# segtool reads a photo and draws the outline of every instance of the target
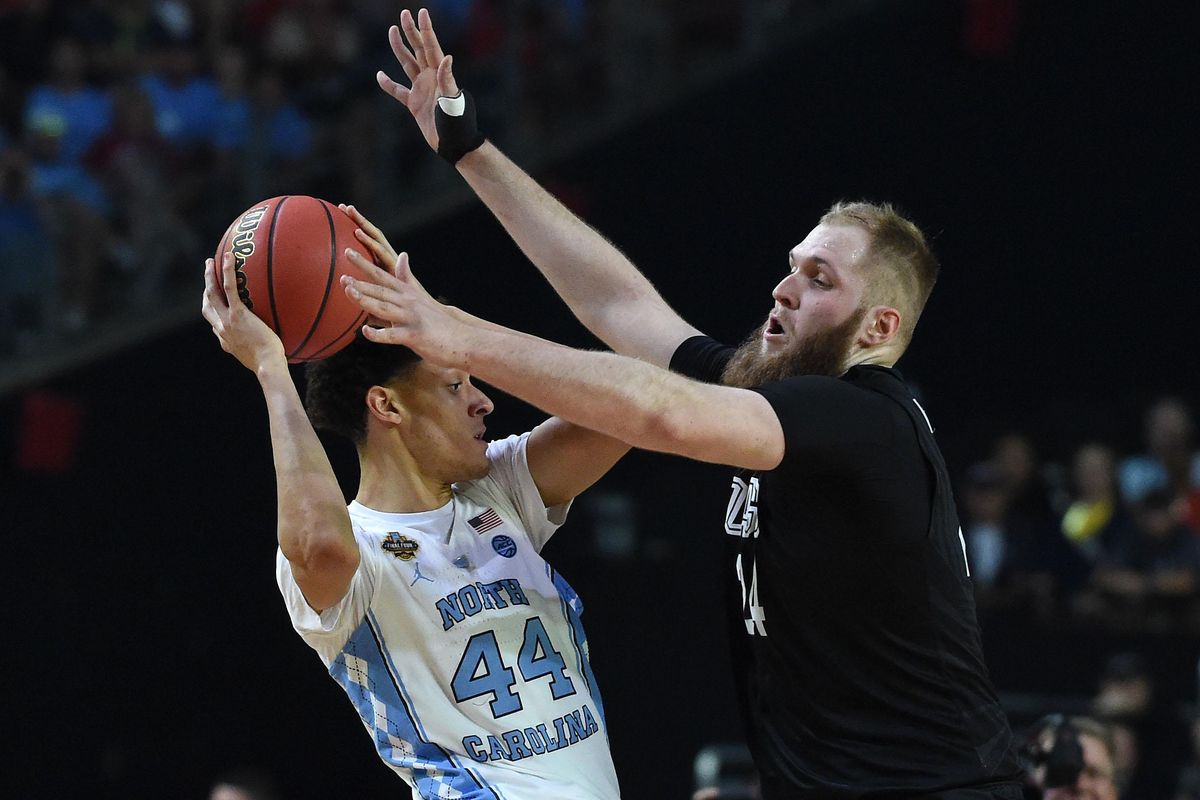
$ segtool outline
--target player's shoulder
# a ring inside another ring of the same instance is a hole
[[[486,457],[490,465],[510,462],[526,449],[531,431],[522,433],[514,434],[487,442]]]
[[[813,375],[793,376],[770,382],[754,388],[776,406],[798,404],[810,411],[826,407],[835,410],[852,410],[863,411],[874,408],[881,411],[891,404],[886,396],[875,390],[872,384],[880,379],[863,380],[855,369],[840,377]]]
[[[790,455],[811,457],[814,447],[827,456],[838,449],[856,452],[859,444],[888,445],[906,437],[913,425],[899,401],[905,390],[897,377],[887,374],[863,374],[863,370],[856,368],[840,377],[810,375],[791,377],[765,384],[757,389],[770,403],[780,422],[790,445],[787,451]]]

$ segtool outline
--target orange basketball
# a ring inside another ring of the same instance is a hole
[[[269,325],[282,340],[289,362],[296,363],[328,358],[351,342],[368,315],[346,296],[339,279],[345,274],[366,278],[343,253],[348,246],[371,258],[369,251],[354,237],[355,223],[334,205],[314,197],[297,195],[276,197],[257,203],[238,216],[224,233],[215,255],[218,271],[225,251],[233,253],[239,297],[253,313]]]

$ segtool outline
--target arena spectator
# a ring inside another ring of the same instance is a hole
[[[306,180],[305,160],[311,149],[314,135],[312,123],[286,95],[283,80],[277,69],[268,65],[258,69],[251,82],[243,52],[234,48],[223,48],[217,56],[216,71],[220,89],[220,99],[215,113],[214,138],[222,187],[241,199],[240,207],[261,198],[290,191],[281,181],[286,180],[292,187]]]
[[[1120,466],[1120,482],[1122,493],[1127,502],[1136,504],[1152,491],[1165,490],[1178,498],[1192,498],[1200,485],[1200,452],[1195,452],[1194,436],[1195,426],[1189,408],[1179,398],[1165,397],[1153,404],[1147,412],[1144,426],[1146,453],[1126,459]],[[1200,529],[1200,520],[1193,519],[1193,525]]]
[[[1127,652],[1113,655],[1106,663],[1092,707],[1093,715],[1109,724],[1114,730],[1116,763],[1125,795],[1131,798],[1168,797],[1175,783],[1177,766],[1186,758],[1186,733],[1174,708],[1164,702],[1157,690],[1154,674],[1147,660],[1139,654]]]
[[[1108,552],[1128,541],[1134,534],[1132,522],[1122,504],[1117,490],[1115,457],[1111,448],[1099,443],[1090,443],[1080,448],[1075,455],[1072,468],[1073,499],[1061,521],[1062,532],[1092,564]]]
[[[153,103],[157,128],[164,138],[197,166],[202,166],[207,146],[211,144],[214,129],[213,111],[218,106],[219,93],[216,83],[209,77],[200,73],[200,56],[196,42],[190,39],[164,35],[152,45],[151,71],[141,77],[140,86]]]
[[[55,292],[57,309],[53,319],[60,331],[71,334],[84,330],[96,311],[98,276],[108,240],[108,220],[109,204],[100,184],[77,158],[70,158],[65,154],[78,146],[79,138],[69,139],[66,133],[73,128],[70,114],[29,113],[26,121],[25,146],[30,158],[29,187],[43,215],[55,252],[55,260],[61,267],[58,286]]]
[[[34,87],[28,95],[23,121],[27,130],[52,131],[57,138],[57,158],[69,165],[77,165],[94,141],[106,132],[111,122],[111,103],[103,91],[85,83],[86,62],[83,47],[75,39],[61,38],[52,46],[50,59],[51,73],[48,81]]]
[[[1012,432],[998,438],[993,445],[992,460],[1000,471],[1008,499],[1009,511],[1013,516],[1022,518],[1026,524],[1039,527],[1052,525],[1056,518],[1050,502],[1050,488],[1041,471],[1036,451],[1029,437],[1022,433]]]
[[[53,249],[35,199],[31,191],[28,159],[24,152],[7,142],[7,137],[0,130],[0,355],[27,348],[46,315],[47,298],[54,292],[55,281]]]
[[[1007,501],[999,471],[992,463],[984,462],[972,466],[967,472],[963,494],[963,528],[972,576],[978,591],[987,592],[995,587],[1005,566],[1011,558],[1010,549],[1005,524]]]
[[[1086,564],[1054,527],[1013,509],[1011,505],[1010,483],[1001,468],[993,462],[982,462],[971,467],[967,474],[963,492],[962,527],[973,579],[981,602],[986,604],[1027,605],[1043,616],[1053,614],[1063,596],[1080,586],[1087,573]]]
[[[171,272],[186,270],[199,251],[196,233],[181,217],[174,190],[181,168],[177,154],[156,127],[153,104],[141,89],[131,84],[114,90],[114,123],[112,129],[92,147],[87,164],[104,183],[111,201],[115,237],[110,248],[117,266],[129,277],[130,291],[124,295],[135,305],[147,305],[161,296]]]
[[[1030,797],[1040,797],[1046,800],[1116,800],[1119,796],[1118,783],[1117,748],[1111,728],[1098,720],[1086,717],[1066,717],[1056,714],[1039,722],[1031,733],[1028,749],[1033,759],[1026,778]]]
[[[1177,519],[1173,510],[1173,499],[1167,491],[1157,490],[1146,494],[1135,508],[1133,517],[1138,533],[1123,546],[1119,546],[1099,564],[1093,574],[1093,584],[1110,599],[1109,608],[1114,619],[1123,619],[1126,624],[1149,625],[1159,629],[1181,624],[1194,625],[1197,579],[1200,575],[1200,540]]]

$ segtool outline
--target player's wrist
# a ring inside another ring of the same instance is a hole
[[[439,97],[435,103],[434,114],[435,127],[438,135],[437,154],[452,165],[456,165],[461,158],[479,148],[485,142],[485,136],[478,130],[475,101],[469,93],[463,90],[453,97]]]
[[[279,378],[287,378],[290,382],[290,376],[286,356],[281,347],[272,347],[259,354],[255,361],[254,372],[261,385],[266,388]]]

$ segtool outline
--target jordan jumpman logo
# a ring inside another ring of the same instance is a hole
[[[419,562],[414,562],[415,572],[414,580],[410,584],[410,586],[415,585],[418,581],[423,580],[434,582],[434,580],[421,574]]]

